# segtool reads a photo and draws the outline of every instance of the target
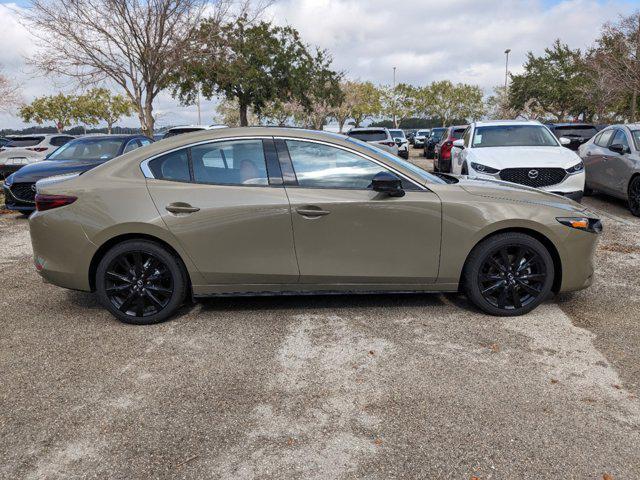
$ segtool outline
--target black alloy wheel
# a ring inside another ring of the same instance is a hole
[[[186,287],[186,273],[181,261],[161,246],[149,241],[130,241],[118,245],[108,252],[102,260],[97,270],[96,285],[101,302],[120,320],[127,323],[142,324],[151,324],[163,321],[173,314],[184,300]]]
[[[553,283],[554,273],[553,261],[547,249],[537,239],[525,234],[510,232],[490,237],[476,246],[470,255],[465,268],[465,290],[470,300],[482,310],[493,315],[507,316],[520,315],[532,310],[548,297]]]
[[[631,182],[629,186],[628,195],[628,201],[629,209],[634,216],[640,217],[640,176],[636,176]]]

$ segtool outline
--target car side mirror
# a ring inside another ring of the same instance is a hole
[[[402,145],[402,139],[398,137],[397,136],[394,140],[395,142],[398,146]]]
[[[464,140],[462,139],[458,139],[454,141],[453,142],[452,146],[460,149],[464,149]]]
[[[612,151],[619,154],[623,154],[628,153],[628,147],[627,147],[622,144],[613,144],[608,147],[610,151]]]
[[[401,197],[405,195],[405,192],[402,187],[402,182],[400,178],[392,173],[383,171],[378,173],[373,177],[371,186],[374,191],[386,194],[393,197]]]
[[[561,144],[561,145],[566,146],[571,144],[571,139],[570,139],[567,137],[560,137],[559,140]]]

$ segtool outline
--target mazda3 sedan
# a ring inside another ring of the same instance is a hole
[[[569,292],[590,286],[594,274],[592,258],[602,224],[581,205],[557,195],[496,180],[480,180],[429,173],[385,151],[357,139],[321,132],[279,128],[214,129],[174,137],[131,152],[83,173],[46,179],[37,183],[36,212],[29,218],[35,266],[46,281],[66,288],[95,292],[104,306],[122,322],[148,324],[167,320],[186,299],[220,295],[241,295],[382,292],[465,292],[472,303],[490,315],[519,315],[530,311],[555,292]]]

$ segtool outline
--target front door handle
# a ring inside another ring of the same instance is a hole
[[[184,213],[188,214],[198,212],[201,208],[191,206],[190,204],[182,202],[177,202],[169,204],[164,208],[171,213],[177,214]]]
[[[330,214],[330,212],[316,207],[304,207],[300,208],[297,208],[296,211],[299,214],[305,217],[317,217],[324,216]]]

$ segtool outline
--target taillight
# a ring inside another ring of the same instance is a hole
[[[77,197],[64,195],[50,195],[36,194],[35,199],[36,207],[37,211],[43,211],[53,209],[71,204],[77,200]]]
[[[453,143],[452,141],[447,141],[445,142],[444,142],[441,148],[441,153],[440,157],[444,159],[449,159],[451,155],[451,151]]]
[[[49,148],[45,147],[27,147],[26,149],[31,151],[40,152],[46,151]]]

